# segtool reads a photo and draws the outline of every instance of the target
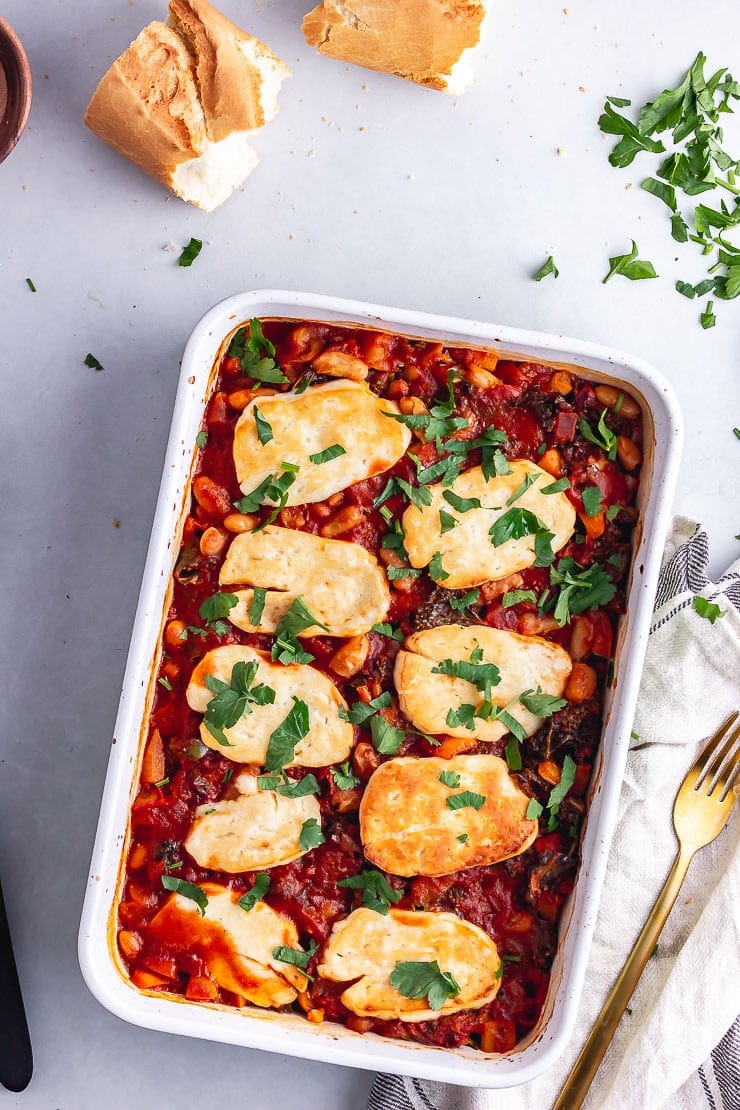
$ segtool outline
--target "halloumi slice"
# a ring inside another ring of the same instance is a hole
[[[419,568],[427,566],[435,553],[440,552],[443,570],[449,574],[442,583],[449,589],[469,587],[501,578],[535,564],[534,535],[508,540],[496,548],[489,533],[495,521],[511,509],[525,509],[537,516],[554,536],[551,545],[555,553],[565,545],[574,531],[576,511],[564,493],[542,494],[543,488],[553,484],[553,477],[528,459],[510,460],[511,473],[486,479],[480,467],[474,467],[462,473],[449,488],[436,483],[427,487],[433,500],[421,509],[411,504],[403,514],[405,545],[412,567]],[[443,497],[447,491],[462,498],[479,500],[481,507],[460,512]],[[439,514],[441,510],[456,520],[456,525],[443,533]],[[529,477],[536,479],[511,505],[505,504]]]
[[[195,902],[178,894],[172,894],[146,928],[150,937],[160,936],[165,943],[177,940],[189,951],[203,959],[210,974],[220,987],[244,997],[257,1006],[273,1008],[289,1005],[308,984],[307,976],[296,966],[277,960],[272,951],[279,946],[300,949],[297,930],[290,920],[280,915],[262,901],[258,901],[252,910],[246,912],[238,904],[240,894],[215,883],[200,883],[209,900],[203,917]]]
[[[345,761],[349,755],[353,742],[354,730],[352,724],[339,718],[338,709],[347,705],[334,684],[316,668],[301,664],[284,665],[272,663],[261,653],[246,645],[224,645],[207,653],[194,668],[186,694],[188,703],[195,712],[204,713],[214,694],[204,685],[207,674],[229,684],[235,662],[258,662],[254,684],[265,684],[276,692],[274,703],[264,705],[251,704],[251,713],[242,717],[231,727],[223,730],[231,746],[223,746],[202,722],[200,729],[202,743],[235,762],[263,765],[271,734],[286,718],[293,705],[294,695],[308,706],[309,732],[297,744],[294,758],[284,765],[315,767]]]
[[[402,711],[417,728],[428,733],[466,737],[491,742],[497,740],[510,731],[500,720],[473,718],[472,729],[462,725],[450,725],[447,721],[448,712],[466,704],[479,708],[484,702],[484,692],[465,679],[432,672],[444,660],[469,662],[475,649],[482,651],[481,663],[494,663],[500,670],[500,683],[492,688],[492,704],[498,707],[509,706],[508,713],[519,722],[528,736],[537,730],[542,720],[517,701],[511,702],[525,691],[538,691],[557,697],[561,696],[572,667],[571,658],[563,648],[540,637],[528,636],[484,626],[444,625],[415,633],[407,638],[396,659],[394,677]]]
[[[310,611],[327,630],[314,626],[302,632],[303,636],[322,634],[345,637],[362,634],[384,619],[391,600],[385,573],[376,560],[366,549],[355,543],[316,536],[302,531],[267,525],[263,530],[239,534],[232,540],[219,575],[220,586],[247,585],[266,589],[264,608],[258,624],[251,623],[249,613],[254,597],[254,590],[237,590],[238,603],[229,613],[229,620],[244,631],[272,633],[295,599],[300,596]]]
[[[398,1019],[409,1022],[427,1021],[462,1010],[480,1008],[493,1000],[499,988],[501,962],[495,943],[483,930],[454,914],[392,909],[385,916],[366,908],[359,908],[335,925],[324,949],[318,971],[322,978],[340,982],[357,980],[342,993],[341,1002],[356,1015],[387,1020]],[[439,1011],[431,1009],[426,998],[408,999],[391,985],[390,976],[399,961],[436,961],[441,971],[452,974],[460,989],[458,997],[446,1000]]]
[[[269,476],[281,474],[281,463],[297,464],[300,468],[287,493],[287,506],[321,501],[356,482],[384,472],[395,464],[409,446],[411,433],[405,426],[383,412],[399,413],[396,403],[377,397],[364,382],[339,380],[307,388],[301,393],[290,392],[258,397],[244,409],[234,431],[233,454],[238,482],[244,494],[251,493]],[[258,438],[254,412],[255,404],[271,427],[273,438],[263,445]],[[325,462],[312,462],[310,457],[335,445],[345,449],[342,454]]]
[[[303,823],[313,818],[321,825],[320,806],[315,796],[289,797],[272,790],[260,790],[255,773],[244,771],[231,782],[237,797],[199,806],[184,844],[189,853],[201,867],[232,874],[268,868],[291,862],[306,853],[299,843]]]
[[[445,875],[474,866],[487,866],[519,854],[528,848],[537,836],[539,822],[524,818],[529,800],[509,775],[505,761],[493,755],[459,755],[451,759],[402,757],[389,760],[378,767],[369,780],[360,805],[360,829],[365,857],[386,872],[404,877]],[[468,791],[486,799],[478,809],[471,805],[451,810],[447,801]],[[459,780],[454,788],[440,780],[440,774]]]

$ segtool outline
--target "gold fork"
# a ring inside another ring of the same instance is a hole
[[[736,799],[737,787],[733,782],[740,760],[737,744],[740,737],[739,712],[729,716],[706,744],[680,786],[674,806],[673,821],[679,844],[678,855],[642,931],[599,1016],[552,1110],[578,1110],[582,1105],[595,1075],[647,962],[653,952],[665,922],[675,902],[694,854],[716,838],[727,821]]]

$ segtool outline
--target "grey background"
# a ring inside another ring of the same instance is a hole
[[[396,80],[316,57],[305,45],[298,26],[309,0],[223,0],[223,11],[271,44],[293,70],[277,121],[255,139],[262,163],[242,191],[210,217],[177,201],[89,135],[80,118],[100,74],[146,22],[164,15],[164,1],[6,0],[2,10],[27,45],[35,81],[31,123],[17,150],[0,169],[0,356],[3,396],[0,566],[4,615],[0,667],[5,682],[0,731],[0,865],[35,1047],[36,1072],[32,1087],[19,1097],[0,1091],[0,1107],[73,1109],[175,1107],[184,1102],[334,1109],[363,1106],[370,1074],[143,1031],[110,1016],[88,995],[76,962],[76,934],[120,684],[156,496],[181,352],[194,322],[217,300],[240,289],[273,286],[312,290],[558,332],[632,349],[662,369],[675,385],[687,420],[687,443],[675,508],[708,524],[715,572],[736,556],[738,451],[738,302],[717,305],[718,327],[702,332],[697,307],[673,292],[676,277],[698,281],[705,271],[698,253],[672,244],[661,205],[636,187],[649,164],[613,171],[596,124],[605,93],[631,95],[638,104],[678,77],[701,45],[714,65],[738,63],[729,46],[740,41],[740,5],[705,0],[698,30],[695,5],[674,0],[607,4],[498,1],[475,87],[457,101]],[[632,237],[661,274],[661,281],[601,284],[609,255],[626,251]],[[190,270],[177,268],[175,252],[193,235],[204,239],[203,253]],[[535,285],[530,277],[552,250],[562,275]],[[105,365],[101,374],[82,365],[89,350]],[[737,125],[726,145],[738,147]]]

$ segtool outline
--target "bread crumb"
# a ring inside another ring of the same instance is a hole
[[[312,149],[307,152],[306,157],[311,158],[311,157],[315,157],[315,150]]]
[[[367,132],[368,128],[365,126],[360,126],[358,130],[361,132]]]
[[[369,85],[363,83],[362,90],[366,92],[369,91]]]
[[[120,520],[116,517],[112,518],[112,524],[114,528],[119,529],[121,524]]]
[[[294,233],[290,233],[289,235],[289,239],[291,240],[295,240],[296,239],[296,235]]]
[[[557,155],[561,157],[566,155],[568,153],[567,152],[566,148],[562,147],[557,147]]]
[[[353,211],[353,215],[359,215],[359,210],[355,209]]]
[[[585,87],[581,85],[580,87],[579,85],[579,90],[580,92],[584,93],[587,91]]]
[[[625,185],[625,189],[627,190],[631,189],[633,183],[629,182]]]

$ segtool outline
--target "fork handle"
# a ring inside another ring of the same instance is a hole
[[[668,877],[632,950],[604,1005],[552,1110],[579,1110],[648,960],[653,952],[666,920],[675,902],[694,853],[681,850],[677,856]]]

